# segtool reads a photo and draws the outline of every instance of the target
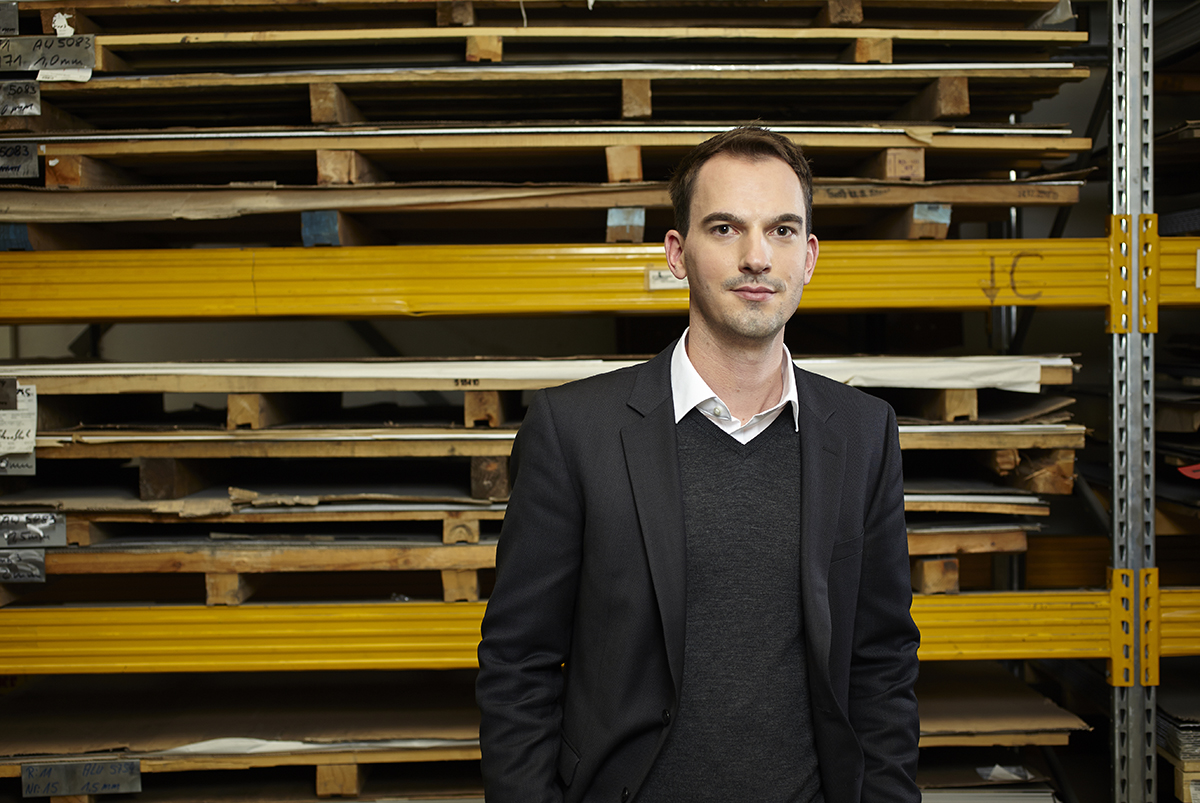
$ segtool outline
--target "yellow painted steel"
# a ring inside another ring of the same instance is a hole
[[[1200,655],[1200,588],[1162,588],[1159,593],[1161,620],[1161,655],[1165,657],[1173,656]]]
[[[1158,307],[1160,276],[1160,242],[1157,215],[1153,214],[1139,215],[1141,257],[1139,261],[1140,273],[1138,305],[1138,321],[1139,331],[1143,333],[1156,333],[1158,329]]]
[[[390,246],[386,247],[9,252],[0,255],[0,323],[32,323],[303,316],[354,317],[579,313],[584,312],[681,312],[686,309],[686,290],[648,291],[647,271],[667,269],[661,245],[591,245]],[[1008,241],[835,241],[824,244],[813,283],[806,289],[801,310],[909,308],[982,309],[1000,305],[1105,308],[1110,302],[1108,239],[1061,239]]]
[[[1140,677],[1140,683],[1145,686],[1159,686],[1159,658],[1161,654],[1161,605],[1158,568],[1141,569],[1139,573],[1140,597],[1142,601],[1139,620],[1141,627],[1141,653],[1142,673]]]
[[[0,608],[0,672],[13,674],[342,669],[434,669],[474,667],[484,603],[345,603],[341,604],[250,604],[234,607],[156,606],[29,608]],[[1111,658],[1118,647],[1112,638],[1113,594],[1108,590],[1060,592],[991,592],[915,597],[912,612],[922,632],[922,660],[1053,658]]]
[[[1200,306],[1200,237],[1162,237],[1159,241],[1159,304],[1167,306]]]
[[[1121,687],[1131,687],[1135,685],[1135,592],[1133,571],[1128,569],[1116,569],[1108,568],[1108,577],[1111,607],[1110,620],[1111,652],[1108,663],[1108,678],[1110,685]]]

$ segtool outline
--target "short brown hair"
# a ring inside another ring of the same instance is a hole
[[[806,234],[812,232],[812,178],[811,169],[799,146],[786,137],[757,126],[742,126],[719,134],[703,142],[686,155],[676,168],[668,185],[669,194],[673,204],[676,229],[686,238],[690,224],[690,206],[693,196],[696,177],[702,165],[715,156],[722,153],[754,161],[766,158],[778,158],[791,167],[800,181],[804,193]]]

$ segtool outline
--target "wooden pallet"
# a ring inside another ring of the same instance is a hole
[[[688,149],[722,130],[726,126],[632,125],[494,125],[477,129],[444,126],[379,128],[289,129],[274,131],[190,131],[77,134],[40,137],[38,152],[47,159],[46,186],[153,185],[187,183],[215,185],[259,180],[296,185],[340,185],[401,179],[416,180],[619,182],[666,179],[670,169]],[[1014,169],[1040,169],[1043,161],[1091,149],[1090,139],[1073,137],[1062,128],[1037,129],[1005,126],[992,129],[935,125],[883,127],[853,125],[841,127],[780,125],[774,128],[802,145],[810,157],[819,158],[827,174],[852,174],[857,164],[895,149],[922,150],[926,179],[985,177]]]
[[[797,64],[784,60],[713,67],[702,64],[657,65],[572,63],[553,67],[512,65],[490,69],[438,67],[238,73],[212,72],[131,77],[103,76],[81,84],[47,83],[42,86],[42,116],[5,119],[0,129],[46,132],[85,129],[128,129],[174,127],[282,126],[443,121],[542,120],[698,120],[738,122],[758,117],[768,107],[775,119],[1007,121],[1009,114],[1025,112],[1035,101],[1054,96],[1064,84],[1086,79],[1089,70],[1063,62],[980,63],[978,57],[955,62],[943,54],[929,64]]]
[[[1195,803],[1200,800],[1200,760],[1185,760],[1174,755],[1160,745],[1157,749],[1158,755],[1166,760],[1174,770],[1174,788],[1176,798],[1184,803]]]

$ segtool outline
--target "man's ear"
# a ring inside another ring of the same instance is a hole
[[[813,275],[819,253],[819,243],[817,237],[811,233],[808,235],[805,271],[803,280],[805,285],[809,284]]]
[[[667,261],[671,273],[678,279],[685,279],[687,275],[683,257],[683,235],[673,229],[667,232],[664,244]]]

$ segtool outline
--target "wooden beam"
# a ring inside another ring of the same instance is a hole
[[[311,120],[314,125],[361,123],[367,120],[357,107],[345,94],[342,88],[337,83],[310,83],[309,90]]]
[[[840,60],[845,63],[865,64],[870,63],[889,64],[893,63],[893,39],[855,39],[841,54]]]
[[[480,539],[480,523],[478,518],[464,518],[461,513],[447,512],[443,522],[443,543],[449,544],[462,543],[478,543]]]
[[[478,601],[480,596],[480,587],[477,570],[442,570],[441,575],[443,587],[444,601],[449,603],[466,601],[471,602]]]
[[[326,416],[340,408],[337,395],[324,393],[229,393],[227,397],[227,430],[246,428],[257,430],[294,422],[303,418],[313,419]]]
[[[950,422],[964,420],[978,420],[978,395],[976,389],[942,389],[931,391],[921,404],[921,417],[934,420]]]
[[[68,516],[66,520],[66,536],[68,545],[82,546],[84,547],[94,545],[106,540],[109,536],[105,526],[88,519],[82,519],[75,516]]]
[[[975,452],[986,467],[999,476],[1008,476],[1018,467],[1021,461],[1019,449],[998,449],[981,452]]]
[[[643,119],[652,117],[652,104],[651,83],[650,79],[623,78],[621,82],[622,98],[622,110],[621,115],[623,119]]]
[[[107,46],[100,44],[95,45],[95,72],[110,73],[116,72],[129,73],[134,71],[131,65]]]
[[[357,151],[349,150],[331,150],[317,149],[316,153],[317,169],[317,183],[321,186],[386,183],[387,177],[374,163]]]
[[[305,247],[326,246],[356,246],[393,244],[379,233],[362,224],[351,215],[337,210],[315,210],[301,212],[301,231],[302,241]]]
[[[438,27],[459,26],[474,26],[476,22],[475,11],[471,0],[439,0],[436,5],[436,19]]]
[[[360,794],[364,777],[363,766],[356,764],[340,765],[318,764],[316,768],[316,793],[318,797],[332,797],[337,796],[356,797]]]
[[[881,221],[866,227],[863,231],[865,239],[915,240],[920,239],[947,239],[950,223],[950,206],[941,204],[913,204],[887,216]]]
[[[254,592],[256,583],[245,574],[235,573],[206,573],[205,578],[207,596],[206,601],[206,606],[236,606],[246,601]]]
[[[466,427],[471,428],[481,424],[488,427],[500,427],[504,422],[504,415],[502,401],[499,391],[493,390],[486,391],[464,391],[464,423]]]
[[[508,458],[499,456],[473,456],[471,460],[471,497],[477,499],[500,499],[507,498],[510,490],[508,468]]]
[[[1027,535],[1023,530],[991,533],[912,533],[908,534],[909,554],[915,556],[942,556],[960,554],[1017,553],[1027,551]]]
[[[59,35],[59,31],[55,27],[56,17],[60,24],[64,23],[73,29],[73,34],[101,34],[105,32],[103,28],[87,15],[80,12],[75,6],[53,6],[55,7],[40,10],[42,33],[46,35]]]
[[[139,460],[139,497],[143,500],[155,500],[176,499],[189,495],[208,486],[197,464],[191,461],[166,457],[144,457]]]
[[[135,175],[125,169],[116,167],[93,157],[81,155],[56,155],[46,159],[45,186],[50,188],[61,187],[88,187],[119,186],[141,183]]]
[[[858,166],[854,174],[862,177],[886,180],[904,180],[922,182],[925,178],[925,151],[921,148],[885,148]]]
[[[968,78],[964,76],[941,76],[925,87],[913,100],[906,104],[894,115],[892,119],[903,120],[931,121],[967,117],[970,113]]]
[[[501,36],[485,35],[483,36],[468,36],[466,43],[466,61],[471,62],[489,61],[494,62],[501,62],[503,53],[503,40]]]
[[[861,24],[864,18],[861,0],[826,0],[814,20],[814,26],[819,28],[828,27],[857,26]]]
[[[634,182],[639,182],[643,180],[643,173],[641,155],[641,147],[637,145],[606,146],[605,151],[608,179],[609,183]]]
[[[1013,485],[1037,494],[1069,495],[1073,492],[1075,473],[1074,469],[1075,451],[1071,449],[1042,450],[1025,452],[1010,479]]]
[[[0,119],[0,131],[26,131],[38,133],[52,131],[83,130],[94,129],[94,126],[46,101],[43,96],[40,105],[42,113],[38,116],[6,117]]]
[[[912,572],[912,589],[920,593],[927,594],[947,593],[956,594],[959,590],[959,558],[921,558],[914,562]]]

